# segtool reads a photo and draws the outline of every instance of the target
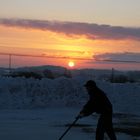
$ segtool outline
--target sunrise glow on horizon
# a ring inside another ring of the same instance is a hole
[[[76,65],[75,64],[73,61],[69,61],[68,66],[72,68]]]
[[[125,3],[119,0],[117,2],[109,0],[108,3],[100,0],[96,0],[93,2],[92,0],[82,1],[77,0],[76,2],[72,0],[69,4],[69,9],[64,8],[65,6],[68,8],[65,1],[61,0],[62,6],[56,0],[48,1],[48,3],[44,0],[39,1],[39,2],[31,0],[28,4],[29,7],[26,7],[26,2],[20,2],[23,4],[19,4],[19,1],[15,0],[12,2],[9,0],[7,0],[0,5],[1,11],[0,16],[0,61],[0,67],[8,67],[8,55],[2,55],[2,53],[12,54],[12,65],[13,67],[41,65],[57,65],[66,67],[83,68],[91,68],[110,69],[113,67],[117,69],[132,70],[140,70],[140,21],[138,12],[140,3],[136,0],[133,1],[133,3],[129,0]],[[92,6],[98,7],[101,3],[102,6],[93,10]],[[77,62],[69,64],[70,58],[71,59]],[[36,8],[39,4],[40,12],[37,12]],[[121,10],[125,10],[128,12],[120,14]],[[17,7],[23,7],[21,12]],[[129,19],[123,20],[126,15]],[[120,7],[120,9],[117,14],[117,8]],[[105,20],[102,20],[96,17],[98,16]],[[79,2],[81,2],[81,7],[78,6]],[[7,5],[8,2],[12,5]],[[45,18],[45,13],[48,13]],[[114,15],[116,18],[114,21]],[[125,9],[123,9],[125,4]],[[27,12],[30,10],[32,12]],[[133,18],[135,20],[130,20]],[[7,13],[5,9],[7,9]],[[55,11],[54,13],[52,9]],[[44,11],[44,15],[42,14]]]

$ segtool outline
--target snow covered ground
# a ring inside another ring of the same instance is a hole
[[[88,79],[87,77],[79,77],[69,78],[61,77],[53,80],[45,78],[41,80],[36,80],[32,78],[29,79],[23,78],[22,78],[0,77],[0,109],[27,109],[44,108],[52,106],[68,107],[77,106],[77,107],[82,105],[87,101],[88,97],[88,96],[84,87],[83,86]],[[116,112],[123,113],[136,114],[140,114],[140,83],[127,83],[123,84],[117,83],[111,83],[103,81],[96,81],[98,86],[105,91],[108,97],[111,101],[113,105],[115,113]]]
[[[59,138],[68,127],[70,124],[75,118],[75,117],[79,111],[80,108],[70,108],[64,107],[66,108],[50,108],[46,109],[28,110],[1,110],[0,113],[0,139],[3,140],[47,140],[45,139],[52,140],[58,140]],[[135,115],[123,114],[115,114],[114,117],[114,126],[117,136],[118,140],[140,140],[140,117]],[[78,120],[77,124],[73,127],[70,130],[64,137],[63,139],[65,140],[69,140],[73,139],[74,140],[80,139],[81,140],[91,140],[95,139],[95,132],[98,116],[99,115],[96,115]],[[108,139],[106,135],[105,134],[105,139],[107,140]]]
[[[81,109],[85,102],[87,101],[88,97],[84,88],[83,89],[83,84],[90,78],[84,77],[80,77],[66,78],[62,77],[52,80],[45,78],[41,80],[30,79],[22,78],[0,77],[0,140],[47,140],[58,140],[59,138],[69,125],[75,118],[78,113]],[[114,109],[114,114],[113,118],[114,126],[117,136],[118,140],[140,140],[140,83],[131,83],[119,84],[102,81],[96,81],[97,85],[106,92],[113,105]],[[68,133],[63,139],[68,140],[74,139],[89,140],[95,139],[95,133],[98,116],[97,114],[79,120],[77,123]],[[107,140],[107,136],[104,138]]]

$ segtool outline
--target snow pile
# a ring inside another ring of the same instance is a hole
[[[81,98],[82,96],[83,90],[73,79],[63,78],[58,78],[54,80],[49,79],[45,78],[41,80],[34,79],[30,78],[31,79],[21,78],[1,77],[0,82],[0,107],[1,109],[6,108],[27,108],[46,107],[50,105],[66,105],[68,106],[76,103],[76,101],[78,105],[77,97]],[[79,92],[82,95],[80,96],[79,97]]]
[[[62,77],[51,80],[51,79],[44,78],[40,80],[31,78],[27,79],[25,78],[21,78],[1,77],[0,80],[0,108],[3,109],[21,109],[25,108],[29,109],[34,108],[45,108],[49,106],[78,106],[82,107],[84,104],[88,99],[88,94],[87,96],[86,91],[83,86],[83,85],[88,79],[85,77],[80,77],[68,78]],[[117,112],[123,112],[135,114],[140,114],[140,109],[139,111],[140,105],[139,101],[140,99],[140,87],[139,83],[131,83],[119,84],[111,83],[107,82],[97,81],[97,85],[107,93],[107,95],[110,99],[111,100],[114,107],[114,111]]]

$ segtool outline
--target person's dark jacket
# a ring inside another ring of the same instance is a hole
[[[104,92],[97,87],[92,91],[87,91],[89,92],[90,98],[88,102],[87,102],[83,108],[80,113],[81,113],[85,116],[88,116],[95,112],[101,114],[107,115],[108,114],[112,114],[112,105],[108,98],[107,97]]]

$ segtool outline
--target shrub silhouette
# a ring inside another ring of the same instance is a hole
[[[16,77],[21,77],[30,78],[41,79],[43,77],[39,74],[34,72],[15,72],[17,73],[13,73],[9,76]]]

